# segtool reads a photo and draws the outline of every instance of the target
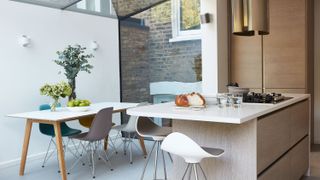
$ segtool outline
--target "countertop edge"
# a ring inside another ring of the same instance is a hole
[[[310,98],[310,94],[285,94],[285,96],[289,97],[293,97],[293,98],[275,105],[268,105],[271,107],[265,110],[249,116],[241,118],[237,118],[215,117],[205,118],[196,116],[186,117],[185,115],[171,114],[170,113],[166,114],[162,113],[146,112],[135,111],[136,108],[128,109],[127,112],[128,115],[136,116],[155,117],[160,118],[164,118],[180,120],[198,121],[205,122],[221,123],[232,124],[241,124],[258,118],[259,117],[263,116],[278,110],[289,106]]]

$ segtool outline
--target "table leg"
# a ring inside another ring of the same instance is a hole
[[[144,142],[144,138],[140,137],[139,136],[139,140],[141,148],[145,157],[147,156],[147,153]]]
[[[27,156],[28,150],[30,139],[31,132],[32,128],[32,124],[33,124],[32,120],[27,119],[29,120],[26,121],[25,132],[23,146],[21,158],[20,167],[19,175],[22,176],[24,175],[25,167]]]
[[[63,147],[61,131],[61,126],[60,122],[55,122],[54,124],[54,128],[56,139],[57,150],[58,154],[59,164],[61,175],[62,180],[67,180],[66,171],[64,155],[64,151]]]

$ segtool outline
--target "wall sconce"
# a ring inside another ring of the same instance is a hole
[[[200,15],[201,24],[206,24],[211,22],[211,14],[207,13]]]
[[[19,45],[21,45],[23,47],[28,47],[31,43],[31,41],[29,37],[25,35],[23,35],[19,37],[18,41]]]
[[[92,41],[90,44],[90,49],[93,51],[97,51],[99,49],[99,45],[96,41]]]

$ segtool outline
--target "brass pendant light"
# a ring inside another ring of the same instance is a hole
[[[255,35],[256,31],[259,35],[265,35],[269,34],[269,0],[231,0],[232,4],[232,30],[233,34],[243,36],[251,36]]]

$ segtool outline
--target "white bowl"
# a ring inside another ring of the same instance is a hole
[[[90,110],[90,106],[83,106],[79,107],[67,107],[68,110],[74,112],[82,112],[89,111]]]

